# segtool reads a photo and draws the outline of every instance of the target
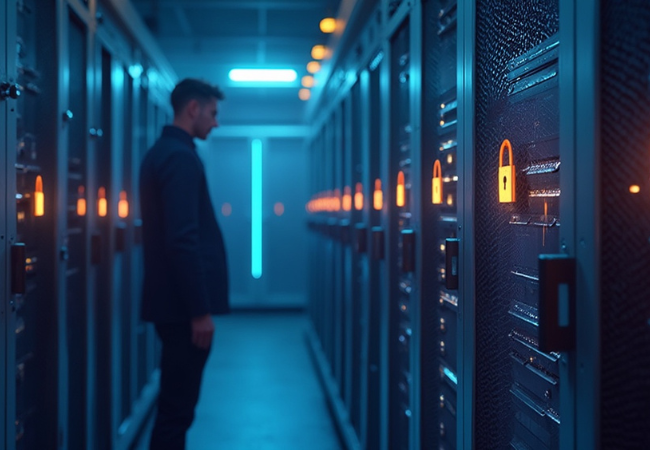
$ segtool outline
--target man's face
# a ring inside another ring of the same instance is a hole
[[[194,118],[194,136],[202,140],[206,139],[212,129],[218,127],[217,116],[218,110],[217,99],[214,98],[204,103],[198,102],[197,109],[198,107],[197,113]]]

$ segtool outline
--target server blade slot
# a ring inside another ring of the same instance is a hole
[[[454,29],[457,23],[457,3],[455,2],[443,9],[441,9],[438,15],[438,29],[437,33],[439,37],[451,30]]]
[[[440,291],[440,294],[439,301],[441,305],[446,305],[452,307],[453,310],[457,310],[458,306],[458,296],[449,293],[444,291]]]
[[[519,330],[514,329],[509,333],[509,337],[513,340],[524,346],[532,351],[536,354],[554,362],[558,361],[561,356],[557,353],[553,352],[547,353],[538,350],[538,340],[535,338],[527,335]]]
[[[514,301],[511,308],[508,312],[511,315],[523,321],[536,327],[540,326],[539,325],[539,316],[538,309],[534,307],[520,302]]]
[[[17,163],[13,165],[17,171],[18,172],[23,174],[32,173],[41,173],[41,169],[40,166],[25,164]]]
[[[559,157],[553,157],[545,160],[533,161],[527,166],[521,172],[528,176],[535,175],[539,175],[553,173],[559,171],[561,164]]]
[[[458,381],[457,376],[445,363],[441,363],[439,367],[439,371],[441,380],[445,381],[447,385],[451,387],[455,392],[457,388]]]
[[[533,216],[514,215],[510,218],[509,223],[511,225],[520,226],[543,227],[549,228],[552,227],[559,227],[561,226],[558,218],[553,216],[554,217],[549,217],[545,220],[541,220],[537,219]]]
[[[542,67],[551,61],[558,60],[559,43],[559,35],[555,34],[522,55],[510,61],[507,66],[509,79],[519,78],[527,73],[533,72],[540,67]]]
[[[453,150],[457,149],[458,144],[456,139],[450,139],[440,143],[440,145],[439,150],[442,151]]]

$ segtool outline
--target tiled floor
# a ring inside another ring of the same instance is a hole
[[[188,450],[337,450],[341,448],[326,405],[326,401],[303,338],[307,320],[302,313],[236,313],[231,315],[216,318],[216,329],[212,352],[206,366],[200,401],[197,408],[195,421],[188,434]],[[137,448],[146,448],[146,442],[141,442]]]

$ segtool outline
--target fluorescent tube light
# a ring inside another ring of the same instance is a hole
[[[295,81],[297,78],[297,74],[295,70],[291,69],[232,69],[229,73],[230,80],[237,82],[281,82],[286,83]]]

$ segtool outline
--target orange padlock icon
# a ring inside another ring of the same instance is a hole
[[[499,159],[498,185],[499,193],[499,203],[511,203],[516,201],[516,175],[512,147],[509,140],[505,139],[501,145]],[[509,154],[509,166],[503,166],[503,155],[506,147],[507,147]]]
[[[439,160],[436,160],[434,164],[433,170],[432,187],[432,204],[442,204],[443,192],[442,179],[441,168],[441,164]]]

